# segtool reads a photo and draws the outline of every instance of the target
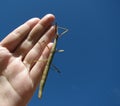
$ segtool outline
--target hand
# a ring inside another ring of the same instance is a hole
[[[50,43],[54,37],[55,33],[55,29],[52,25],[53,22],[55,18],[52,14],[48,14],[41,19],[37,18],[34,18],[28,21],[16,29],[12,32],[4,39],[0,42],[0,106],[25,106],[28,102],[32,96],[37,86],[38,85],[42,75],[42,73],[46,64],[46,61],[42,61],[47,59],[49,55],[50,51],[52,47],[52,43]],[[36,61],[39,60],[39,62]]]

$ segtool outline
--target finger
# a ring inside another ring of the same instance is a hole
[[[5,38],[1,41],[1,44],[2,46],[7,48],[8,50],[13,51],[19,44],[20,42],[21,44],[22,40],[24,40],[33,27],[38,23],[40,19],[38,18],[33,18],[29,20],[19,27],[12,32]]]
[[[44,50],[40,58],[38,60],[40,61],[37,61],[33,68],[32,68],[30,72],[30,76],[34,84],[37,86],[41,78],[43,72],[46,64],[48,62],[43,60],[47,60],[51,51],[53,43],[49,43]],[[49,50],[48,48],[49,46]]]
[[[41,20],[41,21],[36,25],[36,27],[31,31],[31,33],[29,34],[28,39],[29,41],[35,42],[36,41],[36,38],[40,38],[47,30],[49,26],[51,26],[52,23],[52,24],[55,18],[54,15],[50,14],[45,15]],[[40,35],[41,35],[41,36]],[[40,36],[40,37],[39,36]]]
[[[5,70],[5,69],[7,66],[9,62],[11,56],[12,56],[10,52],[5,48],[4,47],[0,47],[0,75],[2,71]]]
[[[47,45],[53,38],[55,34],[55,28],[53,25],[44,35],[36,44],[28,53],[25,57],[23,61],[27,68],[30,69],[31,69],[31,68],[33,65],[34,61],[38,60],[38,59],[41,55],[43,51]]]
[[[53,22],[55,17],[51,14],[47,14],[49,15],[44,16],[39,22],[31,31],[25,41],[19,46],[15,52],[15,53],[17,56],[21,56],[22,58],[22,60],[31,49],[35,44],[41,37],[42,36],[48,31],[48,26],[50,29],[50,27]]]

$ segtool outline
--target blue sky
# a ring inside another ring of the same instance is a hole
[[[118,0],[65,0],[31,0],[1,0],[0,7],[0,14],[1,12],[0,21],[0,39],[2,39],[9,33],[14,29],[23,23],[27,20],[33,17],[42,17],[48,13],[52,13],[56,16],[56,20],[59,26],[65,27],[69,29],[69,32],[59,40],[58,48],[61,48],[65,50],[65,52],[60,54],[56,54],[53,63],[62,71],[61,75],[52,70],[50,70],[47,82],[45,88],[42,100],[37,99],[38,88],[36,91],[32,99],[27,106],[120,106],[120,46],[120,1]]]

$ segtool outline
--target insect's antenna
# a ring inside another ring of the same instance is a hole
[[[56,28],[64,30],[62,33],[58,34],[59,36],[60,37],[66,33],[67,31],[68,33],[68,29],[67,28],[59,27],[59,26]]]

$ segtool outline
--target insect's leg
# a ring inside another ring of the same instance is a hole
[[[62,53],[60,52],[64,52],[64,50],[62,49],[58,50],[57,48],[55,52]]]
[[[61,73],[61,72],[58,67],[57,67],[53,64],[51,64],[51,68],[56,71],[56,72]]]
[[[63,32],[59,34],[59,38],[60,37],[66,33],[67,31],[68,33],[68,29],[67,28],[59,27],[58,25],[58,29],[60,29],[65,30]]]

